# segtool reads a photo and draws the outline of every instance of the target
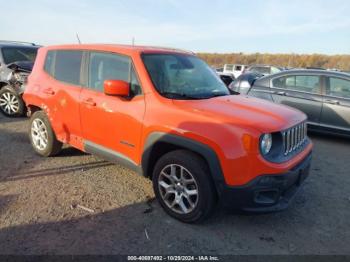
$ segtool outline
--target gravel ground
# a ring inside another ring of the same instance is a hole
[[[289,209],[283,212],[265,215],[252,215],[248,216],[233,214],[219,209],[214,216],[202,225],[189,225],[181,223],[167,216],[154,199],[151,182],[117,165],[111,164],[93,156],[85,154],[71,148],[65,148],[59,156],[51,158],[41,158],[34,153],[27,137],[28,120],[24,118],[11,119],[0,116],[0,254],[7,254],[204,254],[350,254],[350,195],[349,191],[350,179],[350,140],[311,134],[315,147],[311,175]],[[81,209],[78,205],[92,209],[93,213],[87,210]]]

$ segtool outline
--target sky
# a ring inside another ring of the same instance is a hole
[[[350,54],[350,0],[224,0],[220,1],[210,0],[143,0],[33,0],[29,1],[21,0],[0,0],[0,5],[2,10],[0,32],[0,39],[34,42],[43,45],[77,43],[76,33],[84,43],[110,43],[131,44],[134,37],[136,45],[144,45],[163,46],[186,49],[196,52],[205,52],[228,53],[234,52],[253,53],[303,53]]]

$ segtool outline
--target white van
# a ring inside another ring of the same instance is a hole
[[[229,74],[233,74],[234,77],[237,78],[241,75],[247,66],[246,65],[236,64],[225,64],[224,67],[223,73]]]

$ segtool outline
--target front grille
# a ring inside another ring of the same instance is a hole
[[[308,123],[304,122],[300,124],[299,124],[288,129],[284,131],[282,131],[283,144],[284,148],[284,154],[285,156],[292,153],[298,149],[303,146],[307,139],[307,124]]]

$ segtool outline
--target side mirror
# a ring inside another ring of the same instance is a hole
[[[126,82],[122,80],[105,80],[104,83],[104,92],[106,95],[113,96],[117,96],[128,97],[130,92],[130,88],[129,83]]]

